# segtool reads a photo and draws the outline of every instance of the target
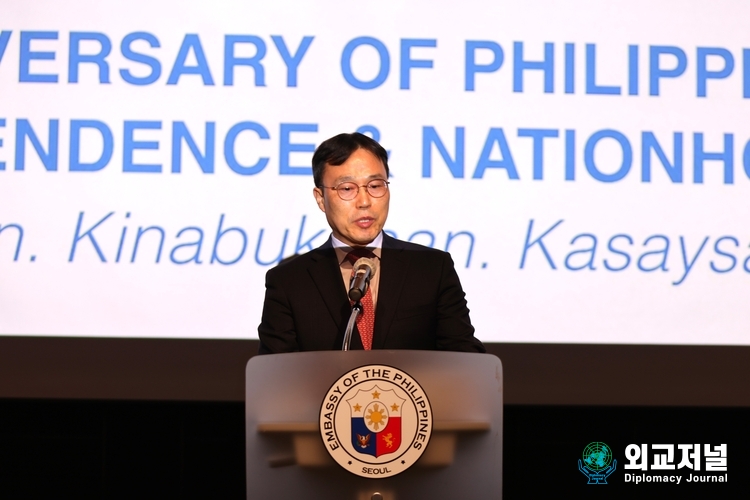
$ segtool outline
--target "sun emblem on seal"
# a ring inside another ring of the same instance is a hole
[[[320,414],[320,426],[321,436],[328,452],[340,466],[359,476],[373,478],[389,477],[404,471],[416,462],[428,445],[432,430],[432,410],[423,389],[413,377],[399,369],[384,365],[367,365],[352,370],[335,381],[324,398]]]
[[[377,402],[372,409],[368,409],[366,417],[367,425],[377,431],[379,430],[379,426],[384,426],[384,425],[388,418],[387,414],[385,414],[383,410],[378,408]]]

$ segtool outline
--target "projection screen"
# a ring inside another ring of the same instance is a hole
[[[310,161],[315,146],[336,133],[358,131],[378,139],[389,152],[392,202],[386,230],[395,237],[450,251],[462,281],[479,339],[491,342],[681,344],[750,345],[748,294],[750,278],[750,56],[747,34],[748,4],[728,1],[406,2],[313,2],[4,1],[0,36],[0,335],[191,338],[257,338],[267,270],[282,258],[323,245],[330,231],[314,201]]]

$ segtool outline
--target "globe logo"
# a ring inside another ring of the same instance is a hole
[[[609,466],[612,461],[612,456],[610,448],[605,443],[597,442],[593,442],[586,446],[583,452],[583,462],[586,467],[594,471],[599,471],[604,469]]]
[[[607,484],[606,478],[616,469],[617,461],[613,459],[611,448],[603,442],[591,442],[583,449],[582,459],[578,459],[578,468],[588,479],[588,484]]]

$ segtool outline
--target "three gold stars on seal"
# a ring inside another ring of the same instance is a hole
[[[380,393],[376,390],[372,393],[371,394],[373,399],[379,399],[381,393]],[[392,412],[397,412],[399,409],[399,405],[395,403],[390,407]],[[360,404],[356,404],[352,407],[355,412],[360,412],[362,408]]]

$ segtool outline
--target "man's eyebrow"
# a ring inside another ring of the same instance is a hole
[[[357,179],[357,177],[351,176],[342,176],[336,178],[334,182],[336,184],[344,182],[355,182]],[[372,174],[364,179],[373,180],[386,180],[381,174]]]

